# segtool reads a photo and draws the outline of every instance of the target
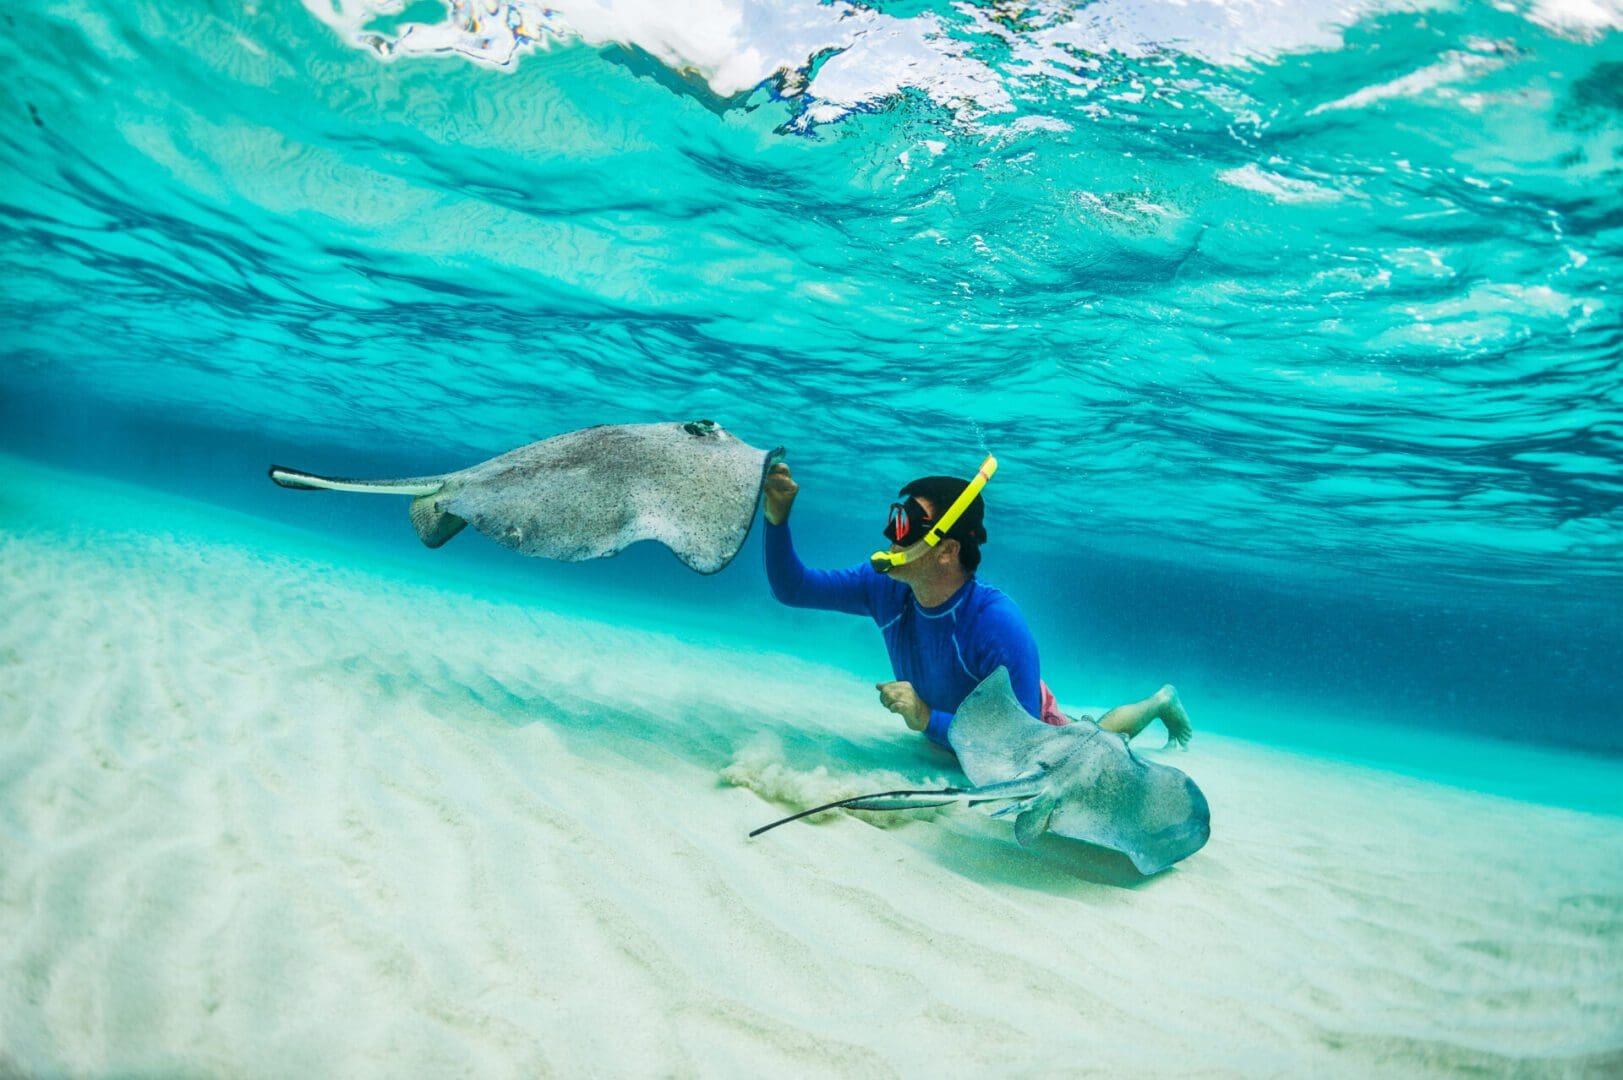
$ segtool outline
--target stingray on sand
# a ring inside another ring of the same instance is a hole
[[[751,832],[751,836],[827,809],[898,810],[958,803],[1008,802],[992,816],[1014,816],[1016,838],[1027,847],[1046,831],[1120,851],[1144,874],[1153,874],[1200,850],[1210,835],[1209,809],[1204,796],[1189,777],[1175,768],[1143,760],[1120,737],[1085,719],[1056,727],[1030,717],[1014,696],[1007,669],[1000,667],[965,698],[955,715],[947,736],[972,787],[884,792],[849,798],[801,812]]]
[[[641,540],[655,540],[670,549],[684,564],[705,575],[725,568],[741,548],[753,521],[765,473],[783,454],[782,448],[765,451],[746,444],[709,420],[685,422],[596,426],[532,443],[465,469],[434,476],[387,480],[362,480],[325,477],[272,465],[269,478],[284,487],[412,496],[410,518],[420,538],[430,549],[440,547],[469,524],[491,539],[522,554],[571,561],[608,557]]]

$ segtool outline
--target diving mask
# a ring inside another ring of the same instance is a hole
[[[926,519],[921,505],[913,497],[900,504],[893,504],[885,536],[897,543],[908,543],[910,537],[920,537],[900,552],[879,551],[870,555],[870,563],[877,572],[886,573],[939,544],[980,493],[997,469],[997,460],[990,454],[980,466],[975,477],[939,518],[932,523]]]

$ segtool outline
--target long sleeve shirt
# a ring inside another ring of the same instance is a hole
[[[926,734],[934,743],[951,748],[947,737],[954,714],[968,693],[1000,666],[1007,667],[1016,698],[1031,716],[1040,717],[1045,711],[1036,642],[1015,603],[999,590],[972,578],[939,606],[926,608],[917,602],[910,587],[863,564],[831,572],[806,568],[796,553],[788,525],[767,524],[764,533],[765,562],[770,588],[777,599],[790,606],[838,611],[872,618],[881,631],[896,679],[911,683],[919,697],[932,708]]]

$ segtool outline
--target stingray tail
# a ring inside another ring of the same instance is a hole
[[[269,470],[269,478],[280,486],[294,489],[339,491],[413,496],[409,517],[422,542],[429,548],[439,548],[465,527],[465,520],[440,508],[436,497],[445,485],[446,476],[437,476],[377,481],[325,477],[272,464]]]
[[[782,825],[829,810],[838,808],[874,811],[891,811],[928,808],[962,801],[973,807],[988,802],[1023,800],[1016,808],[1000,811],[992,816],[1031,809],[1031,803],[1047,800],[1047,810],[1041,816],[1041,824],[1044,828],[1055,805],[1051,795],[1034,800],[1040,793],[1043,771],[1039,770],[1010,780],[969,788],[948,787],[930,790],[901,790],[854,796],[802,811],[753,830],[748,836],[754,837]],[[1038,824],[1034,819],[1027,826]]]
[[[325,477],[272,464],[268,472],[270,479],[277,484],[287,488],[311,490],[329,490],[364,493],[422,496],[436,493],[445,483],[445,476],[437,476],[388,480],[367,480]]]
[[[926,808],[946,805],[964,798],[969,793],[957,788],[949,787],[935,790],[897,790],[850,797],[798,812],[751,831],[748,835],[753,838],[779,826],[829,810],[840,808],[876,811],[888,811]]]

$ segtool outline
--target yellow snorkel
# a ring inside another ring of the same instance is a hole
[[[979,468],[976,475],[950,506],[928,530],[922,540],[900,552],[878,551],[870,555],[870,562],[874,570],[880,573],[888,573],[896,567],[907,563],[911,557],[937,545],[979,494],[997,470],[998,464],[994,456],[988,455]]]

